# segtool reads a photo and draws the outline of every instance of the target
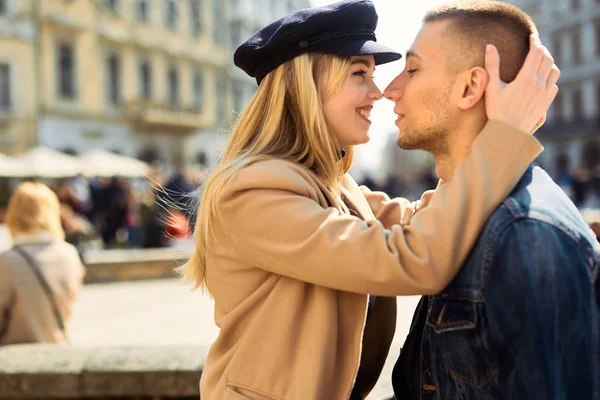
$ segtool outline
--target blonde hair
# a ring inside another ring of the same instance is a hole
[[[196,248],[189,261],[178,269],[186,281],[194,283],[195,288],[201,287],[209,291],[206,273],[207,240],[214,234],[213,225],[218,213],[218,196],[225,182],[239,170],[257,161],[275,158],[285,159],[299,164],[313,171],[332,193],[339,197],[342,177],[351,167],[354,156],[353,148],[347,148],[345,157],[340,160],[337,140],[325,120],[322,110],[323,103],[336,93],[349,76],[350,58],[316,53],[301,55],[281,65],[264,78],[234,127],[219,164],[204,186],[200,204],[195,232]]]
[[[30,235],[40,233],[48,233],[53,237],[57,239],[63,240],[65,236],[61,223],[60,214],[60,203],[55,193],[48,187],[42,183],[34,182],[26,182],[19,185],[11,197],[8,204],[6,216],[6,225],[12,237],[14,238],[20,235]]]

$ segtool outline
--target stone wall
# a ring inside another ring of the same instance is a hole
[[[153,399],[199,399],[199,382],[208,349],[200,347],[146,347],[76,348],[45,344],[0,346],[0,399],[12,400],[33,399],[59,400],[76,399]]]
[[[154,279],[176,277],[175,268],[183,264],[191,256],[192,248],[179,249],[164,248],[160,249],[120,250],[90,250],[85,252],[83,259],[87,271],[84,283],[116,282],[120,281]]]

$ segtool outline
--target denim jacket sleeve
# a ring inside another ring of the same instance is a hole
[[[598,362],[595,358],[597,309],[593,285],[590,274],[590,262],[576,241],[562,230],[544,221],[529,219],[521,219],[508,226],[494,247],[485,291],[488,332],[488,343],[492,357],[497,357],[495,364],[498,368],[498,386],[500,398],[513,399],[591,399],[598,394],[594,385]]]

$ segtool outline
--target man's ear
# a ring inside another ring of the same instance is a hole
[[[474,67],[465,73],[463,83],[463,92],[458,104],[459,108],[464,111],[468,110],[475,106],[483,97],[489,81],[489,77],[485,69],[481,67]]]

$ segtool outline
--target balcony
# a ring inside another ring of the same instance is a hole
[[[126,115],[128,120],[140,128],[151,130],[163,130],[171,132],[188,133],[200,128],[207,126],[209,121],[202,115],[202,106],[177,105],[141,99],[137,99],[126,104]]]
[[[562,120],[552,121],[545,124],[540,129],[538,134],[536,134],[537,137],[545,139],[567,137],[565,138],[584,137],[588,136],[597,137],[600,132],[600,116],[593,118],[588,118],[573,120]]]

